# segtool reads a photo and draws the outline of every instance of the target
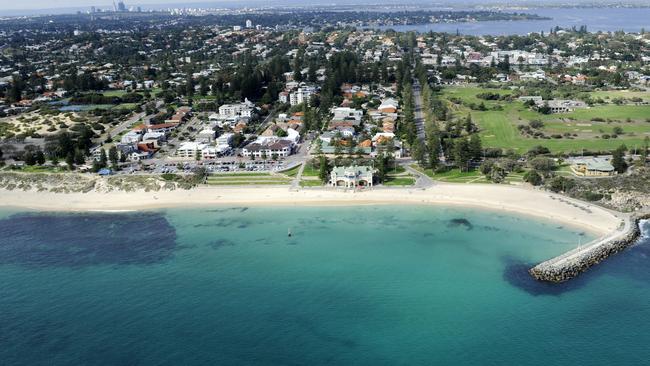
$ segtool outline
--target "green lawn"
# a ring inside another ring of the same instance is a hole
[[[20,167],[7,167],[11,169],[10,170],[28,173],[52,173],[69,172],[66,168],[46,166],[38,166],[36,165],[32,166],[24,165]]]
[[[295,178],[297,175],[300,168],[300,165],[297,166],[288,170],[283,171],[279,172],[290,177]]]
[[[303,187],[316,187],[323,186],[323,184],[321,180],[301,180],[300,182],[300,186]]]
[[[254,180],[248,181],[210,181],[210,180],[206,183],[209,185],[233,186],[244,185],[285,185],[289,182],[282,180],[274,180],[258,181]]]
[[[650,123],[646,121],[650,116],[650,106],[614,105],[607,105],[577,110],[571,113],[544,115],[528,109],[520,102],[486,101],[476,98],[476,94],[487,91],[506,94],[510,91],[497,89],[484,89],[473,87],[452,87],[444,90],[443,95],[448,98],[455,97],[467,102],[479,103],[483,101],[488,108],[498,105],[502,106],[504,110],[472,111],[465,106],[451,105],[453,113],[457,118],[464,118],[469,112],[481,129],[480,135],[484,146],[511,149],[523,153],[537,145],[547,146],[553,152],[578,152],[583,149],[594,150],[612,150],[624,143],[628,146],[640,146],[645,136],[650,135]],[[538,139],[522,135],[517,128],[518,125],[527,125],[532,118],[542,120],[545,124],[542,131],[548,136],[567,133],[579,135],[571,139],[565,138]],[[612,129],[617,126],[623,128],[624,134],[615,139],[603,139],[602,134],[612,134]],[[592,118],[602,118],[606,122],[594,122]]]
[[[210,178],[215,177],[215,178],[232,177],[271,177],[270,173],[254,172],[244,172],[240,173],[214,173],[210,175]]]
[[[617,98],[624,98],[629,99],[637,97],[642,99],[647,102],[650,102],[650,92],[637,91],[619,90],[613,91],[597,91],[590,93],[592,99],[601,98],[606,101]]]
[[[308,163],[305,167],[304,171],[303,172],[303,176],[310,177],[318,177],[320,173],[319,170],[312,165]]]
[[[383,185],[388,186],[407,186],[414,185],[416,180],[413,177],[409,176],[388,176],[386,180],[384,181]]]
[[[272,175],[268,173],[252,173],[237,173],[215,174],[208,176],[207,181],[207,185],[283,185],[291,183],[289,179],[280,175]]]

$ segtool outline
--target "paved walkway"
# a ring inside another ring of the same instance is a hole
[[[300,183],[306,164],[306,162],[302,162],[295,178],[291,181],[290,191],[296,191],[300,190]]]

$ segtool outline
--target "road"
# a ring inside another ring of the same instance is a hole
[[[414,79],[413,85],[414,107],[414,121],[416,126],[418,139],[424,141],[426,137],[425,132],[425,120],[423,115],[422,106],[421,88],[418,80]]]

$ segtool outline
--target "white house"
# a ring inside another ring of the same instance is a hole
[[[334,114],[333,120],[342,120],[351,119],[361,121],[363,115],[363,111],[352,108],[346,107],[336,107],[332,109],[333,116]]]
[[[254,109],[254,104],[247,99],[243,103],[231,104],[225,104],[219,107],[219,117],[224,119],[226,118],[239,116],[246,117],[251,117],[253,113]]]
[[[206,144],[198,142],[183,142],[179,147],[176,152],[176,157],[187,158],[193,158],[197,155],[197,151],[201,152],[208,147]]]
[[[206,143],[210,143],[214,142],[215,138],[215,132],[213,129],[209,128],[201,131],[197,134],[197,136],[196,140],[200,142]]]
[[[312,96],[315,92],[315,88],[305,86],[307,87],[303,87],[296,89],[298,90],[289,94],[289,103],[293,106],[309,102]]]

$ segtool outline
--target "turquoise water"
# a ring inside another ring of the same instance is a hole
[[[535,283],[525,274],[529,264],[544,260],[591,238],[582,232],[551,223],[484,211],[430,207],[367,206],[356,208],[251,208],[175,210],[127,214],[70,214],[0,213],[0,365],[502,365],[641,365],[649,360],[650,278],[647,243],[640,245],[616,257],[569,284],[554,286]]]

